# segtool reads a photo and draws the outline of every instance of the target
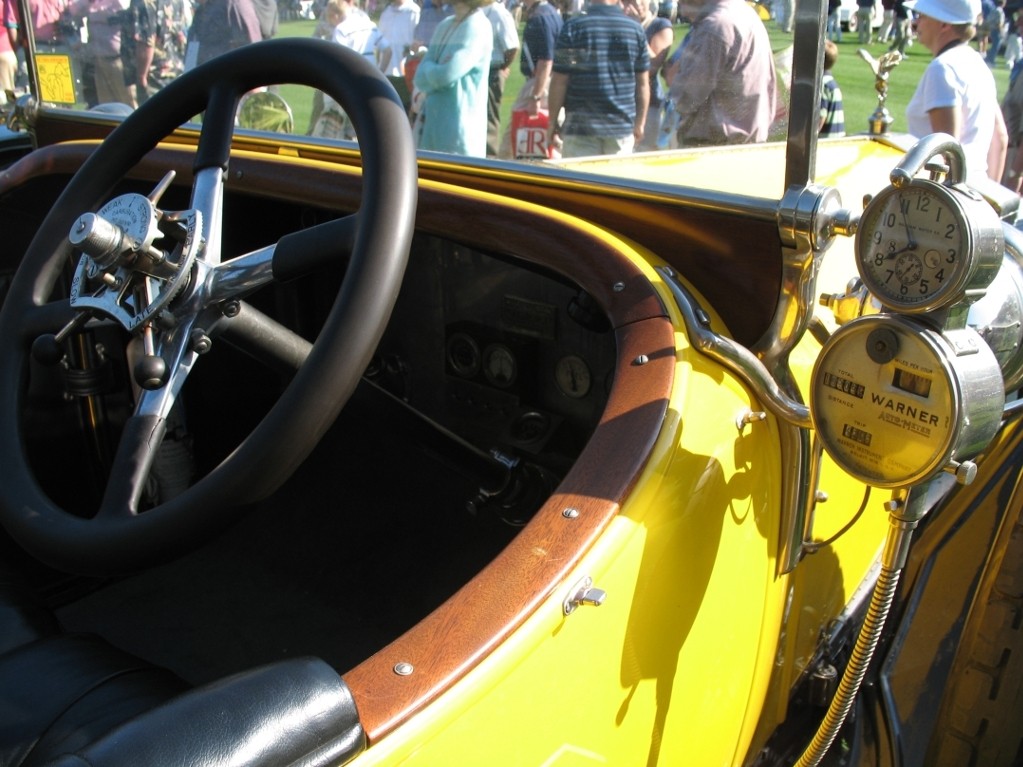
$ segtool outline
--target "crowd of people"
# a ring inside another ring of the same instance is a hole
[[[373,61],[394,86],[408,110],[419,148],[473,156],[520,157],[622,153],[677,147],[765,140],[778,112],[776,69],[764,23],[744,0],[688,0],[678,9],[693,21],[690,33],[676,46],[674,21],[659,15],[659,0],[589,0],[585,5],[561,0],[393,0],[366,8],[363,0],[316,0],[317,36],[351,48]],[[84,100],[90,106],[115,103],[135,108],[162,86],[185,71],[229,50],[277,35],[281,11],[276,0],[31,0],[32,24],[38,50],[71,53]],[[2,0],[6,35],[0,36],[0,93],[14,88],[22,33],[15,0]],[[319,136],[350,139],[355,136],[339,104],[317,93],[306,132]],[[503,92],[513,66],[520,69],[525,83],[516,95]],[[513,98],[512,119],[502,124],[502,101]],[[521,130],[531,131],[525,144]]]
[[[1023,43],[1015,22],[1016,13],[1023,4],[1018,0],[979,0],[979,4],[971,5],[970,14],[976,9],[976,16],[972,22],[973,32],[972,42],[988,64],[993,67],[997,65],[999,56],[1004,55],[1005,66],[1011,69],[1023,54]],[[856,11],[854,15],[856,41],[861,45],[877,42],[889,44],[889,50],[905,53],[915,38],[913,16],[915,12],[913,0],[855,0]],[[828,0],[828,38],[836,42],[843,41],[842,0]]]
[[[439,5],[442,0],[392,0],[382,9],[373,33],[354,40],[338,31],[356,14],[365,28],[374,24],[364,10],[346,7],[357,0],[328,0],[321,13],[317,34],[353,48],[374,59],[395,86],[407,106],[418,148],[474,156],[512,158],[617,154],[687,146],[765,141],[778,116],[778,80],[768,35],[761,17],[743,0],[689,0],[681,9],[692,21],[691,31],[673,53],[674,24],[659,14],[658,0],[591,0],[584,6],[537,0],[455,0]],[[309,132],[319,135],[348,137],[337,104],[316,105]],[[513,99],[509,124],[500,124],[505,85],[516,61],[525,82]]]
[[[193,6],[193,0],[31,0],[29,5],[36,49],[42,53],[67,52],[72,54],[85,100],[90,106],[115,103],[135,107],[184,70],[188,42],[203,35],[200,27],[211,22],[210,14],[204,17],[201,3]],[[16,0],[2,0],[5,35],[0,35],[0,100],[15,88],[20,65],[19,52],[25,48],[25,30],[29,27],[21,18]],[[276,33],[276,0],[259,0],[273,16],[266,21],[267,36]],[[259,34],[259,20],[254,17],[255,34]],[[203,55],[208,58],[217,51],[206,50]]]
[[[352,49],[371,60],[392,83],[407,108],[418,148],[479,157],[573,157],[767,141],[785,114],[778,96],[783,87],[762,15],[746,0],[683,0],[677,11],[692,23],[680,42],[671,19],[661,17],[659,0],[590,0],[582,7],[549,0],[388,0],[367,10],[363,0],[318,0],[316,35]],[[862,29],[870,40],[876,1],[884,14],[877,38],[902,52],[913,38],[933,56],[906,110],[906,130],[918,136],[941,130],[961,139],[971,173],[988,175],[1018,189],[1023,171],[1023,101],[1023,60],[1016,58],[1009,93],[1000,105],[989,65],[1002,47],[998,16],[1013,27],[1015,38],[1023,27],[1023,14],[1005,16],[1004,0],[857,0]],[[85,98],[91,104],[115,102],[134,107],[179,73],[233,48],[277,35],[279,18],[278,0],[32,0],[32,25],[39,50],[70,50],[75,54]],[[821,136],[842,136],[845,130],[841,88],[831,72],[839,51],[831,38],[826,43],[819,127]],[[5,35],[0,36],[0,90],[13,88],[21,29],[14,0],[2,0]],[[321,137],[355,139],[355,134],[339,104],[317,93],[307,132]],[[504,94],[509,72],[517,65],[524,83],[516,94]],[[502,124],[502,102],[511,98],[511,119]]]

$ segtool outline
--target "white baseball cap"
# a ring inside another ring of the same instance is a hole
[[[956,25],[963,25],[976,23],[981,12],[981,5],[980,0],[908,0],[904,3],[904,7],[918,14],[928,16],[941,22]]]

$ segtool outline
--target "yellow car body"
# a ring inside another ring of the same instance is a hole
[[[955,455],[921,487],[869,487],[815,439],[811,399],[822,354],[843,327],[886,312],[853,287],[860,202],[889,185],[893,169],[920,153],[909,136],[858,136],[809,142],[813,173],[801,178],[808,159],[783,143],[532,163],[468,162],[421,152],[413,163],[416,202],[374,228],[406,231],[413,255],[393,318],[356,358],[367,367],[340,384],[357,428],[336,428],[337,410],[301,411],[327,447],[285,445],[208,505],[275,503],[275,520],[385,518],[372,543],[413,539],[384,566],[360,559],[359,527],[325,540],[329,556],[307,555],[272,524],[242,540],[269,582],[286,579],[274,547],[299,562],[299,600],[312,580],[337,587],[324,613],[341,612],[373,584],[385,583],[374,611],[429,603],[405,626],[303,629],[273,645],[287,617],[236,627],[226,618],[195,649],[161,646],[155,660],[183,676],[189,690],[132,713],[67,752],[102,764],[124,755],[154,762],[391,765],[765,765],[801,763],[864,764],[954,763],[965,738],[957,727],[973,689],[961,680],[982,635],[984,607],[1014,555],[1020,432],[1013,391],[989,443],[978,455]],[[0,205],[15,253],[2,271],[12,293],[1,326],[47,325],[5,349],[5,447],[26,475],[0,496],[5,535],[47,566],[117,577],[47,593],[48,577],[29,571],[68,635],[87,630],[141,658],[155,645],[177,645],[176,624],[190,617],[161,586],[121,595],[159,559],[196,578],[195,599],[220,586],[203,568],[207,558],[232,570],[235,556],[218,548],[227,522],[162,547],[149,535],[128,545],[82,544],[88,525],[119,515],[106,507],[120,490],[89,491],[93,459],[117,481],[129,473],[102,445],[140,418],[171,422],[175,396],[208,419],[232,403],[217,396],[241,379],[278,397],[276,378],[225,363],[200,397],[183,380],[231,337],[231,322],[269,278],[274,248],[286,249],[291,231],[331,226],[339,211],[358,223],[322,238],[358,254],[361,196],[372,196],[377,149],[291,136],[236,132],[209,167],[206,126],[171,126],[168,138],[128,162],[111,204],[107,188],[79,190],[79,168],[99,174],[106,159],[152,126],[40,106],[37,116],[22,105],[13,117],[31,122],[34,147],[0,177]],[[424,468],[437,452],[493,472],[549,460],[521,481],[539,496],[527,513],[496,514],[505,538],[493,552],[480,543],[508,486],[493,492],[481,481],[461,520],[482,554],[433,591],[401,566],[426,563],[439,582],[455,552],[405,532],[405,524],[449,510]],[[176,258],[128,244],[119,257],[72,247],[23,212],[48,202],[75,232],[92,224],[84,209],[109,217],[148,194],[155,226],[175,225],[176,256],[193,271],[163,294],[149,281],[112,337],[126,348],[110,390],[76,389],[75,375],[105,364],[110,327],[127,279],[163,280]],[[281,391],[323,357],[316,335],[333,320],[334,263],[322,283],[301,273],[264,303],[273,362],[283,364]],[[341,692],[337,728],[288,708],[288,694],[214,699],[248,674],[248,640],[263,639],[269,643],[252,654],[269,666],[307,651],[332,659],[317,666]],[[864,690],[828,733],[829,701],[840,700],[843,670],[875,623],[878,654]],[[383,450],[366,488],[331,484],[370,435],[422,448],[415,461]],[[248,419],[205,430],[221,450],[196,459],[214,476],[250,446]],[[1011,227],[1018,198],[992,186],[987,193],[1010,264],[1023,258]],[[25,273],[37,230],[66,267],[48,283]],[[15,764],[41,739],[27,725],[0,729],[0,755]],[[869,599],[895,560],[905,575],[887,623]],[[8,669],[50,638],[12,633],[0,649],[0,683]],[[73,506],[77,496],[98,497],[100,513],[50,525],[51,505]],[[230,592],[215,608],[259,615],[259,580],[254,591]],[[557,446],[509,435],[510,408]],[[186,504],[158,494],[152,510],[129,509],[144,522]],[[800,10],[797,36],[823,26],[823,8]],[[247,719],[250,707],[272,712],[239,735],[221,720]],[[420,482],[412,503],[379,500],[392,488]],[[1015,738],[1004,717],[990,726],[996,749]],[[145,434],[127,464],[158,462]],[[78,417],[58,429],[46,419],[73,401]],[[220,232],[204,206],[243,218]],[[185,303],[204,300],[204,289],[216,297],[185,325]],[[797,77],[819,71],[819,58],[797,54]],[[0,711],[33,683],[15,675]],[[909,497],[920,505],[920,518],[895,522]],[[204,124],[235,114],[213,99]],[[428,374],[416,379],[417,348],[429,349]],[[397,100],[369,75],[375,102]],[[167,211],[154,208],[164,192],[183,205]],[[575,429],[566,449],[555,438],[562,423]],[[289,745],[324,726],[316,746]],[[99,311],[71,320],[76,301]],[[1015,365],[1019,350],[1006,345],[1001,362]],[[295,623],[316,610],[296,601]],[[271,41],[287,63],[301,56]],[[535,391],[518,381],[536,367]],[[823,731],[838,744],[810,746]],[[323,246],[303,241],[291,257]],[[44,59],[36,76],[65,61]],[[340,335],[363,332],[356,319]]]

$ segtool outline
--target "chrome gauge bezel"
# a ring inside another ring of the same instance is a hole
[[[932,312],[960,302],[977,300],[995,277],[1000,266],[1004,250],[1001,222],[993,208],[975,191],[961,184],[948,185],[922,178],[913,178],[885,188],[868,203],[860,219],[855,239],[857,269],[866,288],[889,310],[910,314]]]
[[[560,358],[556,364],[554,374],[555,382],[560,392],[566,396],[575,399],[580,399],[586,396],[592,388],[592,374],[585,360],[576,355],[567,355]]]
[[[446,352],[447,362],[453,372],[461,378],[472,378],[480,372],[482,357],[478,342],[472,336],[465,332],[455,332],[448,339],[446,343]]]
[[[485,378],[492,386],[503,389],[511,388],[518,380],[519,364],[517,356],[507,345],[500,343],[492,343],[487,346],[483,352],[482,367]]]
[[[896,488],[919,484],[955,463],[975,456],[995,435],[1005,403],[999,364],[985,342],[970,328],[940,333],[914,317],[881,314],[862,317],[843,326],[831,336],[818,358],[811,382],[811,419],[824,449],[843,470],[865,484],[883,488]]]

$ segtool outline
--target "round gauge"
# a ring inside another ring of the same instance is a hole
[[[856,234],[857,264],[863,283],[890,310],[912,313],[926,312],[954,303],[989,285],[1000,265],[1004,249],[1000,222],[993,208],[971,190],[962,186],[950,187],[923,179],[913,179],[901,185],[889,187],[873,198],[863,213]]]
[[[814,369],[811,391],[811,414],[817,435],[826,451],[842,469],[866,484],[887,488],[904,487],[919,483],[956,461],[970,458],[986,446],[998,427],[1004,404],[1003,383],[996,358],[978,334],[969,328],[939,333],[911,317],[881,314],[862,317],[841,327],[826,343]]]
[[[516,380],[518,372],[518,366],[516,358],[509,348],[501,344],[492,344],[485,349],[483,360],[483,369],[485,377],[491,384],[500,388],[510,387]]]
[[[527,443],[535,442],[546,434],[550,428],[550,417],[537,411],[529,411],[517,416],[509,428],[510,435],[517,441]]]
[[[453,372],[457,375],[464,378],[471,378],[479,373],[481,365],[481,356],[479,346],[471,336],[463,332],[456,332],[449,337],[446,347],[447,360]]]
[[[589,368],[583,359],[574,355],[569,355],[562,358],[557,362],[555,370],[555,380],[561,392],[572,398],[582,398],[589,392],[592,384],[592,378]]]

